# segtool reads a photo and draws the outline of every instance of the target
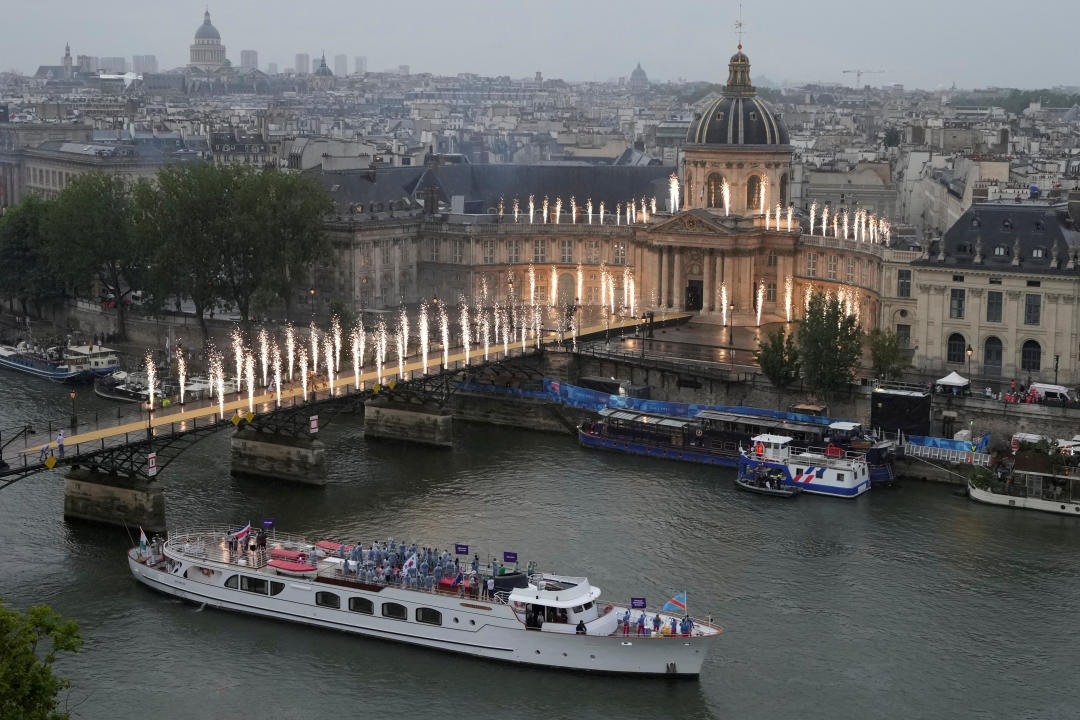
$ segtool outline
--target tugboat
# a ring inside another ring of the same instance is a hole
[[[823,448],[808,448],[792,447],[792,437],[764,434],[753,437],[750,451],[741,450],[738,469],[739,475],[756,473],[759,467],[778,472],[782,477],[782,485],[799,487],[802,492],[848,498],[854,498],[870,489],[870,473],[864,454],[843,449],[834,445]]]
[[[633,609],[600,601],[601,590],[584,577],[535,572],[501,575],[494,562],[481,566],[475,554],[470,567],[451,559],[450,554],[388,541],[360,547],[323,540],[318,542],[274,531],[271,536],[261,533],[253,543],[250,524],[236,533],[220,527],[184,530],[149,544],[144,541],[127,552],[129,569],[138,581],[158,591],[196,603],[355,634],[495,660],[579,671],[697,678],[710,648],[723,629],[708,621],[689,618],[683,611],[674,614],[647,610],[632,600]],[[632,637],[624,628],[627,617],[636,620],[639,612],[647,615],[648,627]],[[484,576],[495,578],[495,590],[489,596]],[[654,617],[663,629],[652,633]]]

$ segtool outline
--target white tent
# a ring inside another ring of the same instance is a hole
[[[943,387],[966,387],[970,384],[969,380],[964,378],[954,371],[948,375],[937,380],[936,384]]]

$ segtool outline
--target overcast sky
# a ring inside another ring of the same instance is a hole
[[[415,0],[401,3],[364,0],[217,0],[208,6],[231,61],[238,66],[241,49],[257,49],[261,68],[274,61],[280,70],[293,66],[295,53],[319,54],[325,50],[331,69],[335,54],[355,55],[367,56],[369,70],[377,71],[408,63],[413,72],[530,76],[536,71],[571,80],[606,80],[628,75],[639,60],[652,80],[680,79],[725,81],[727,60],[734,50],[738,2],[710,0],[549,0],[532,4],[513,0]],[[780,82],[855,82],[841,70],[861,68],[886,72],[864,76],[864,84],[902,83],[911,88],[1080,85],[1080,66],[1067,31],[1080,26],[1080,0],[1043,0],[1037,3],[981,0],[786,0],[758,3],[744,2],[745,49],[751,59],[753,76]],[[33,72],[40,64],[59,64],[65,41],[70,42],[73,55],[122,56],[156,54],[161,71],[187,63],[188,49],[206,6],[203,2],[126,0],[4,0],[0,18],[0,68]]]

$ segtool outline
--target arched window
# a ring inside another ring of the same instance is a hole
[[[985,369],[994,368],[1000,370],[1002,363],[1002,342],[997,337],[988,337],[984,344],[984,358],[983,362]]]
[[[1037,341],[1029,340],[1024,342],[1022,347],[1021,364],[1021,369],[1029,371],[1039,371],[1041,368],[1041,347]]]
[[[949,336],[947,343],[947,362],[962,364],[965,360],[965,350],[966,342],[964,337],[960,333],[955,333]]]
[[[746,195],[746,205],[747,211],[751,213],[760,211],[761,204],[760,199],[761,185],[762,181],[760,175],[752,175],[747,178]]]
[[[779,201],[782,206],[786,206],[789,202],[788,197],[788,183],[789,185],[788,175],[785,173],[781,175],[779,190]]]
[[[722,191],[723,177],[717,173],[709,174],[706,190],[706,196],[707,206],[711,208],[723,208],[723,195]]]

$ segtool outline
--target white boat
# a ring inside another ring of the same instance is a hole
[[[982,489],[968,481],[968,494],[974,501],[1006,507],[1034,510],[1076,517],[1080,517],[1080,476],[1066,476],[1028,471],[1016,471],[1009,482],[1005,483],[994,481]]]
[[[391,551],[391,546],[360,549],[355,563],[351,545],[336,555],[337,543],[315,542],[275,532],[264,550],[245,548],[231,550],[226,528],[179,531],[151,550],[128,550],[129,569],[141,583],[170,595],[214,607],[489,659],[556,668],[639,675],[698,676],[711,645],[723,630],[710,622],[694,620],[686,629],[680,626],[684,615],[633,609],[632,618],[646,611],[650,624],[644,634],[622,634],[622,619],[629,608],[600,602],[601,591],[585,578],[543,573],[498,576],[494,598],[476,594],[477,582],[482,574],[494,575],[491,567],[462,567],[462,575],[435,582],[433,576],[416,574],[426,566],[404,561],[413,568],[402,574],[404,552]],[[659,615],[663,632],[651,635],[651,620]]]
[[[46,379],[63,382],[81,382],[93,377],[88,368],[70,366],[63,358],[59,349],[55,347],[41,350],[22,341],[17,347],[0,345],[0,366]]]
[[[102,377],[110,375],[119,369],[120,361],[116,350],[99,345],[81,345],[79,346],[69,346],[63,350],[63,357],[70,368],[88,371],[95,377]]]
[[[781,472],[782,484],[798,487],[805,493],[854,498],[870,489],[870,471],[864,454],[833,445],[825,448],[808,448],[792,447],[792,437],[779,435],[761,434],[752,438],[750,451],[740,450],[738,472],[741,477],[756,472],[759,467]]]

